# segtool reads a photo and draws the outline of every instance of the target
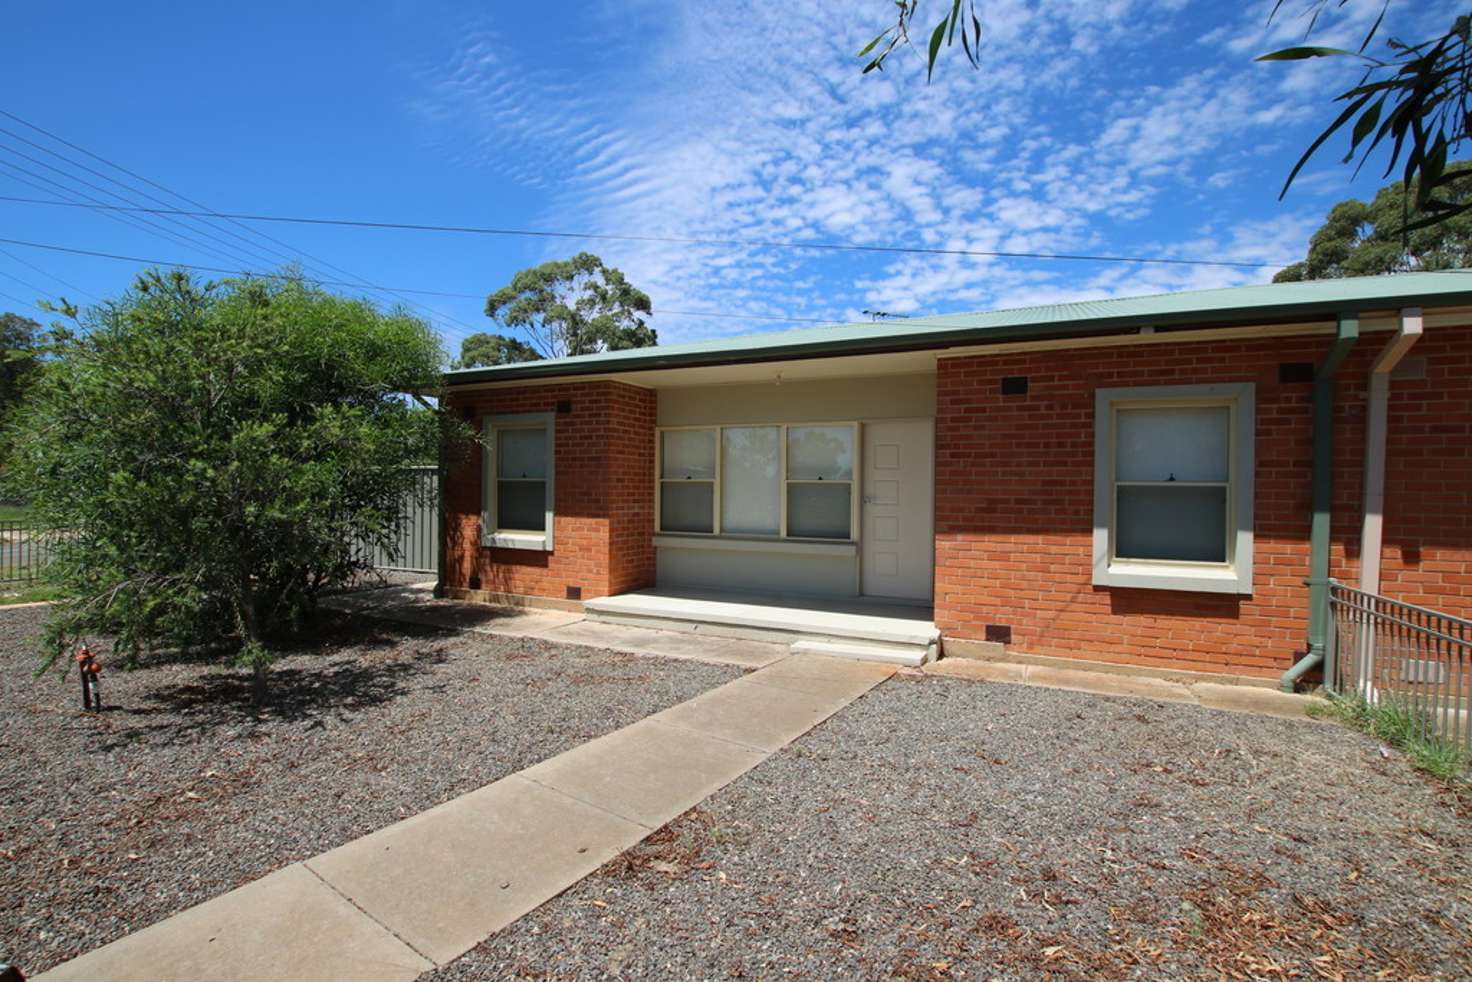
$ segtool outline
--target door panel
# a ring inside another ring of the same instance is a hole
[[[872,422],[864,424],[861,572],[862,593],[870,596],[929,601],[933,593],[933,472],[934,438],[932,420]]]

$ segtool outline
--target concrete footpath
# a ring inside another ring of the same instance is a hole
[[[193,982],[197,980],[409,980],[458,956],[576,882],[777,751],[893,674],[894,666],[809,655],[792,655],[657,714],[321,855],[290,866],[38,975],[48,982],[106,979],[116,982]]]

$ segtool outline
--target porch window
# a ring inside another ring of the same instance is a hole
[[[850,425],[835,426],[791,426],[787,433],[787,534],[793,537],[851,539],[852,491],[854,468],[854,427]]]
[[[673,532],[713,533],[715,529],[715,497],[717,466],[717,431],[712,429],[664,431],[661,442],[660,523],[661,530]]]
[[[660,431],[658,531],[662,532],[768,538],[853,540],[854,481],[857,427],[856,423],[810,425],[754,425],[669,429]]]
[[[1099,390],[1096,396],[1096,475],[1094,583],[1102,585],[1241,593],[1251,593],[1253,446],[1253,387],[1249,384]]]
[[[490,546],[551,551],[553,539],[554,414],[521,414],[517,415],[488,417],[483,422],[484,489],[483,544]]]

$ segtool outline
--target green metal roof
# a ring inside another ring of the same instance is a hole
[[[500,366],[448,371],[445,379],[450,385],[644,370],[924,349],[1015,340],[1085,336],[1141,327],[1172,328],[1284,322],[1409,306],[1448,306],[1472,304],[1472,270],[1455,270],[1224,288],[866,323],[839,324]]]

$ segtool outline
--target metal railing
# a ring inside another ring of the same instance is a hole
[[[1334,628],[1328,684],[1339,695],[1358,695],[1374,706],[1391,702],[1411,712],[1424,738],[1436,737],[1472,754],[1472,727],[1469,723],[1469,709],[1472,705],[1472,621],[1373,594],[1331,580],[1330,605]]]
[[[431,573],[437,572],[440,543],[438,511],[438,469],[432,465],[407,467],[414,474],[414,485],[404,502],[405,520],[392,547],[371,549],[367,557],[372,566],[380,570]]]
[[[25,521],[0,521],[0,583],[27,583],[38,579],[41,570],[49,559],[51,551],[49,538]]]

